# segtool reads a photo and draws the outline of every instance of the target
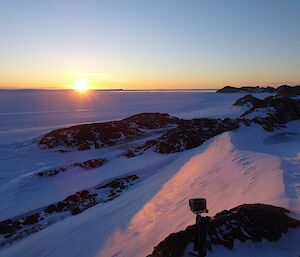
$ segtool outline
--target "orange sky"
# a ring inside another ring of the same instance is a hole
[[[174,0],[132,1],[51,1],[19,1],[18,5],[12,1],[0,1],[0,88],[36,88],[55,89],[72,88],[76,80],[83,79],[88,81],[90,88],[103,89],[200,89],[219,88],[224,86],[300,84],[300,35],[299,31],[300,21],[299,11],[300,1],[272,1],[272,6],[266,1],[257,0],[249,1],[181,1]]]

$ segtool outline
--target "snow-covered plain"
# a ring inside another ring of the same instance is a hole
[[[0,250],[0,256],[14,257],[18,256],[29,257],[39,256],[56,257],[90,257],[99,256],[140,257],[151,253],[154,246],[171,233],[184,229],[195,221],[188,207],[188,199],[192,197],[207,197],[210,215],[244,203],[267,203],[285,207],[291,210],[293,216],[300,218],[300,121],[290,122],[286,127],[271,133],[265,131],[259,126],[243,127],[233,132],[227,132],[209,140],[199,147],[191,150],[173,154],[161,154],[149,151],[139,156],[128,159],[122,155],[134,142],[101,149],[78,152],[61,153],[42,150],[38,148],[36,142],[41,135],[55,128],[78,123],[119,119],[141,112],[166,112],[172,115],[185,118],[216,117],[236,117],[242,114],[246,109],[231,105],[244,94],[217,94],[213,92],[91,92],[87,95],[79,95],[71,91],[25,91],[21,92],[3,91],[0,95],[0,204],[0,221],[50,204],[61,200],[73,193],[126,174],[138,174],[141,180],[113,201],[97,205],[76,216],[72,216],[22,240]],[[34,175],[45,168],[67,165],[80,161],[102,157],[110,160],[99,168],[86,172],[75,168],[58,176],[41,178]],[[294,245],[275,256],[284,256],[288,253],[292,253],[291,247],[298,247]],[[207,256],[221,256],[218,249]],[[264,242],[259,247],[267,251],[269,246]],[[249,251],[243,252],[243,256],[253,256]],[[263,98],[267,94],[257,94],[256,97]],[[244,244],[235,246],[243,251]],[[293,233],[300,241],[299,232]]]

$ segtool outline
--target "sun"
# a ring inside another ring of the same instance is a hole
[[[88,80],[87,82],[87,80],[79,79],[81,80],[76,80],[74,83],[74,89],[77,91],[81,92],[85,92],[89,90]]]

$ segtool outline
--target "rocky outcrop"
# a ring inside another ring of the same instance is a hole
[[[260,107],[264,107],[264,101],[249,94],[238,99],[233,105],[234,106],[247,106],[254,107],[252,106]]]
[[[207,140],[223,132],[233,130],[239,128],[239,121],[234,119],[223,119],[225,120],[217,119],[195,119],[187,121],[183,121],[178,127],[167,132],[159,138],[156,141],[155,151],[159,153],[171,153],[178,152],[190,149],[197,147]]]
[[[300,100],[298,100],[287,98],[279,98],[271,96],[259,101],[258,105],[254,105],[239,118],[246,119],[261,125],[265,130],[271,131],[275,129],[285,125],[287,122],[295,120],[300,119]]]
[[[233,104],[236,106],[248,106],[249,110],[236,119],[211,119],[205,118],[189,120],[185,120],[174,117],[167,114],[153,113],[144,113],[135,115],[120,121],[109,122],[90,124],[85,124],[56,130],[47,134],[41,139],[40,143],[43,147],[64,150],[76,149],[81,150],[116,144],[122,142],[122,140],[133,140],[141,136],[153,135],[153,129],[161,134],[141,145],[128,149],[124,155],[129,158],[141,154],[147,150],[152,149],[159,153],[174,153],[194,148],[199,146],[207,140],[221,133],[237,129],[241,123],[248,125],[255,123],[259,124],[266,130],[271,131],[293,120],[300,119],[300,100],[271,96],[261,100],[250,95],[246,95],[239,99]],[[152,131],[152,134],[146,134]],[[57,173],[56,169],[53,173]]]
[[[73,164],[74,167],[78,167],[86,170],[89,170],[97,168],[103,165],[107,160],[102,158],[96,158],[98,159],[93,159],[85,161],[80,163],[81,162]]]
[[[248,106],[249,110],[236,119],[209,119],[179,120],[177,127],[169,130],[157,139],[148,141],[144,144],[128,151],[125,155],[130,158],[140,154],[149,149],[152,148],[159,153],[171,153],[183,151],[197,147],[207,140],[221,133],[238,129],[241,123],[242,123],[248,126],[254,123],[261,125],[266,130],[271,131],[285,125],[287,122],[300,119],[300,100],[285,98],[279,98],[275,96],[270,96],[262,100],[252,96],[253,95],[246,95],[239,99],[233,104],[236,106]]]
[[[72,215],[76,215],[88,209],[89,208],[101,203],[105,203],[111,201],[115,198],[120,196],[122,192],[135,183],[140,178],[134,174],[118,178],[103,184],[77,192],[68,196],[63,200],[49,205],[43,208],[37,209],[19,216],[9,219],[0,222],[0,247],[11,244],[43,229]]]
[[[299,96],[300,94],[300,86],[293,86],[283,85],[279,87],[278,87],[276,91],[277,95],[277,97],[286,97],[284,98]]]
[[[283,85],[282,85],[277,88],[269,87],[258,87],[260,86],[252,87],[238,87],[226,86],[216,91],[218,93],[274,93],[278,94],[275,96],[279,97],[283,97],[287,98],[291,97],[298,96],[300,95],[300,85],[295,86]]]
[[[169,125],[175,124],[179,124],[177,123],[180,122],[180,119],[169,115],[170,114],[162,113],[141,113],[129,117],[122,120],[123,122],[132,123],[136,124],[139,128],[140,129],[156,129],[163,128]]]
[[[63,151],[66,151],[74,149],[80,150],[95,149],[116,144],[124,140],[136,138],[146,133],[145,130],[151,130],[165,127],[169,125],[173,125],[178,123],[179,119],[166,114],[156,113],[141,113],[119,121],[104,122],[100,123],[84,124],[74,126],[55,130],[43,136],[39,142],[39,144],[42,148],[55,149]]]
[[[253,242],[261,242],[263,239],[271,241],[276,241],[291,228],[295,228],[300,226],[300,221],[299,221],[288,216],[289,211],[284,208],[261,204],[245,204],[229,210],[223,211],[217,214],[209,220],[207,232],[207,243],[206,248],[211,251],[215,245],[222,245],[228,249],[232,249],[235,240],[245,241],[250,240]],[[147,257],[181,257],[188,245],[194,242],[194,237],[195,225],[187,227],[184,231],[177,232],[170,235],[157,245],[152,253]]]
[[[133,181],[137,180],[139,177],[136,175],[131,175],[123,178],[119,178],[112,181],[104,185],[97,187],[97,190],[103,189],[107,189],[109,193],[108,196],[110,198],[105,201],[109,201],[118,196],[124,189],[128,188],[128,186],[132,185]]]
[[[98,158],[96,159],[92,159],[82,162],[78,162],[65,167],[58,167],[38,172],[36,175],[40,177],[52,177],[59,174],[63,173],[71,169],[71,168],[78,167],[85,170],[89,170],[97,168],[103,165],[107,160],[102,158]]]
[[[218,93],[275,93],[276,91],[276,89],[272,87],[262,87],[258,86],[254,87],[248,87],[246,86],[242,87],[238,87],[226,86],[216,91]]]
[[[164,134],[156,139],[148,141],[144,144],[134,149],[129,149],[124,156],[132,157],[142,153],[149,148],[154,147],[156,152],[163,153],[170,153],[177,152],[193,148],[198,146],[208,139],[220,133],[238,128],[240,123],[236,120],[228,119],[209,119],[205,118],[201,119],[183,120],[166,114],[154,113],[140,114],[132,116],[121,121],[91,124],[85,124],[57,130],[46,134],[41,140],[39,144],[47,148],[53,148],[66,150],[70,148],[75,148],[79,150],[83,150],[82,145],[88,145],[88,149],[97,142],[97,147],[100,147],[99,138],[105,134],[105,142],[111,142],[103,145],[111,145],[121,141],[121,137],[115,137],[116,133],[108,134],[106,126],[113,126],[120,132],[122,129],[123,137],[127,139],[133,139],[143,134],[145,129],[150,130],[170,127]],[[81,133],[86,136],[80,138]],[[130,131],[130,133],[125,133],[124,131]],[[112,138],[108,138],[110,134]]]
[[[153,147],[157,144],[157,140],[149,140],[144,144],[135,148],[132,148],[127,151],[124,155],[125,157],[130,158],[135,157],[135,156],[143,154],[145,151]]]
[[[40,177],[52,177],[59,174],[64,172],[67,171],[68,168],[66,167],[56,167],[58,168],[49,169],[38,172],[36,175]]]
[[[177,127],[169,130],[161,136],[154,140],[149,140],[144,144],[133,149],[129,149],[125,154],[126,157],[130,158],[143,153],[145,151],[151,148],[155,151],[159,153],[166,154],[178,152],[191,149],[199,146],[207,140],[221,133],[226,131],[230,131],[238,128],[240,121],[236,119],[213,119],[201,118],[203,119],[184,120],[180,120]]]

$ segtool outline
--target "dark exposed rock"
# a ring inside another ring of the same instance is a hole
[[[65,211],[67,207],[64,201],[61,201],[57,203],[56,206],[56,211],[59,212]]]
[[[170,124],[176,124],[181,120],[177,118],[165,113],[141,113],[129,117],[123,120],[125,122],[133,123],[137,124],[139,128],[148,129],[156,129],[165,127]]]
[[[50,204],[52,205],[47,206],[44,211],[47,213],[51,214],[52,213],[58,210],[57,209],[57,208],[55,204]]]
[[[178,119],[167,114],[153,113],[143,113],[118,121],[88,124],[83,124],[65,128],[58,129],[48,133],[40,139],[39,145],[45,148],[54,148],[58,150],[66,150],[71,149],[84,150],[114,145],[122,140],[135,138],[144,134],[143,129],[155,129],[164,127],[173,124],[177,124]]]
[[[87,190],[80,191],[68,196],[63,200],[48,206],[42,209],[38,209],[34,212],[26,213],[17,217],[5,220],[0,222],[0,233],[3,237],[0,236],[0,248],[6,245],[22,239],[66,218],[71,215],[76,215],[100,203],[104,203],[111,201],[115,198],[120,196],[122,192],[132,185],[139,177],[135,174],[114,179],[108,183],[92,187]]]
[[[10,219],[0,222],[0,234],[12,234],[16,232],[16,230],[17,230],[21,227],[21,223],[22,222],[18,221],[15,220]]]
[[[129,183],[136,180],[139,178],[138,176],[134,174],[135,175],[131,175],[124,177],[115,179],[112,181],[106,184],[96,188],[98,189],[109,188],[119,190],[119,189],[123,189],[127,187],[128,187]]]
[[[56,168],[55,168],[43,171],[37,173],[38,176],[43,177],[51,177],[64,172],[68,169],[65,167],[58,167]]]
[[[44,209],[45,213],[52,214],[50,213],[59,212],[67,211],[69,209],[66,203],[64,202],[66,201],[60,201],[55,204],[52,204],[48,206]]]
[[[263,107],[264,105],[264,101],[261,100],[249,94],[245,96],[244,96],[236,101],[233,105],[234,106],[245,106],[243,105],[254,106],[259,107],[259,106]]]
[[[232,209],[228,211],[222,211],[210,220],[207,231],[207,243],[206,248],[209,250],[213,249],[214,245],[222,245],[227,248],[232,249],[233,247],[234,240],[238,240],[242,241],[249,240],[253,242],[260,242],[264,239],[271,241],[275,241],[279,239],[283,233],[287,233],[289,228],[295,228],[300,226],[300,221],[289,217],[286,213],[290,212],[284,208],[261,204],[245,204]],[[153,252],[149,257],[181,257],[183,254],[188,244],[193,243],[195,226],[194,225],[188,227],[183,231],[171,234],[156,246]]]
[[[255,87],[238,87],[226,86],[223,88],[216,91],[218,93],[277,93],[277,97],[286,97],[286,98],[300,95],[300,85],[295,86],[283,85],[277,88],[269,87],[261,87],[257,86]]]
[[[51,177],[67,171],[68,170],[73,167],[78,167],[86,170],[90,170],[101,166],[108,160],[102,158],[98,158],[96,159],[92,159],[82,162],[75,163],[66,167],[59,167],[42,171],[37,173],[37,176],[44,177]]]
[[[132,185],[135,180],[139,179],[139,177],[138,176],[134,174],[135,175],[129,175],[125,177],[115,179],[112,181],[104,185],[97,187],[97,190],[107,190],[108,194],[109,194],[107,199],[104,200],[104,202],[110,201],[119,196],[122,191],[128,188],[128,186]]]
[[[233,130],[239,128],[239,120],[229,119],[228,118],[223,120],[219,119],[204,119],[196,119],[187,121],[183,121],[178,127],[167,132],[157,140],[155,151],[161,153],[172,153],[190,149],[197,147],[210,138],[215,136],[223,132]]]
[[[124,155],[129,158],[136,156],[151,148],[158,153],[172,153],[190,149],[197,147],[207,140],[221,133],[237,129],[242,123],[248,126],[253,122],[259,124],[265,129],[269,131],[282,126],[289,121],[300,119],[300,100],[270,96],[261,100],[250,95],[246,95],[235,102],[234,105],[238,106],[245,105],[251,105],[252,107],[237,119],[211,119],[205,118],[189,120],[178,119],[167,114],[151,113],[144,113],[135,115],[120,121],[80,125],[62,129],[56,130],[47,134],[41,139],[40,144],[45,145],[49,148],[76,148],[80,150],[82,144],[88,144],[89,149],[95,143],[96,137],[105,135],[105,142],[114,142],[113,144],[120,142],[121,137],[115,138],[114,129],[122,131],[122,138],[133,139],[143,134],[145,129],[155,129],[162,128],[166,131],[160,136],[155,139],[148,140],[144,144],[134,148],[129,149]],[[265,88],[255,87],[255,91],[266,90],[273,91],[269,88]],[[76,164],[76,166],[89,167],[88,163]],[[112,134],[109,134],[107,127],[113,127]],[[77,136],[83,133],[87,136],[78,139]],[[251,90],[247,87],[242,87],[243,90]],[[90,165],[95,164],[92,160]],[[128,131],[124,135],[123,131]],[[111,145],[106,143],[103,145]],[[97,143],[99,148],[101,146]]]
[[[265,130],[271,131],[286,124],[287,122],[295,120],[300,119],[300,100],[298,100],[287,98],[279,98],[271,96],[262,100],[259,105],[255,105],[250,109],[243,114],[240,118],[245,119],[249,119],[256,123],[261,125]]]
[[[87,207],[95,205],[96,201],[97,203],[96,195],[92,194],[87,190],[82,190],[84,191],[81,191],[69,196],[62,201],[66,204],[67,208],[71,210],[72,215],[75,215],[81,212],[82,210],[87,208]]]
[[[242,87],[238,87],[226,86],[216,91],[218,93],[275,93],[276,89],[272,87],[262,87],[258,86],[254,87],[249,86],[249,87],[246,86]]]
[[[127,158],[131,158],[141,154],[155,145],[158,142],[155,140],[148,140],[146,143],[141,146],[139,146],[134,149],[130,149],[124,154]]]
[[[82,211],[79,207],[75,207],[75,208],[71,210],[71,215],[76,215],[81,213]]]
[[[148,141],[144,144],[134,149],[130,149],[125,155],[126,157],[130,158],[140,154],[153,146],[156,152],[165,154],[178,152],[190,149],[197,147],[207,140],[221,133],[226,131],[230,131],[238,128],[241,120],[237,119],[231,119],[227,118],[223,120],[219,119],[213,119],[201,118],[203,119],[184,120],[180,120],[177,127],[169,130],[157,139]]]
[[[39,220],[40,214],[38,213],[34,214],[31,215],[27,216],[26,216],[23,222],[23,224],[28,225],[36,224]]]
[[[290,97],[299,96],[300,94],[300,86],[295,86],[281,85],[283,86],[278,87],[276,91],[277,93],[277,97],[287,97],[285,98]]]
[[[102,158],[97,158],[99,159],[93,159],[86,161],[85,161],[81,163],[75,163],[73,166],[82,168],[88,170],[96,168],[102,166],[106,161],[106,160]]]

